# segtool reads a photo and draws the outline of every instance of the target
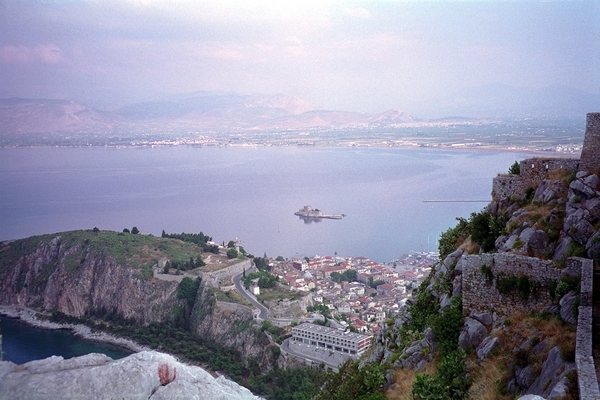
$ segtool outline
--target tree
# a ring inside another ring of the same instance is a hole
[[[132,234],[138,234],[139,232],[138,228],[135,226],[134,226],[131,231]]]
[[[284,259],[282,256],[281,256],[277,256],[276,260],[280,262],[285,260]]]
[[[177,293],[177,297],[186,301],[190,309],[192,308],[196,300],[196,298],[201,279],[196,277],[195,281],[188,277],[184,277],[178,286]]]
[[[230,259],[237,258],[238,256],[238,251],[234,248],[229,248],[229,250],[227,252],[227,257]]]
[[[123,233],[130,233],[130,230],[128,228],[124,228],[123,231]]]
[[[340,283],[342,279],[342,275],[339,272],[335,271],[333,272],[331,272],[330,276],[333,281],[339,283]]]
[[[520,165],[516,160],[511,166],[509,169],[508,173],[512,175],[520,175]]]
[[[235,248],[235,242],[232,240],[230,240],[227,245],[228,248]]]

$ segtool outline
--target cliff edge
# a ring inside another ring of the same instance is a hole
[[[242,400],[259,399],[248,390],[221,376],[215,378],[201,368],[184,364],[169,355],[153,351],[144,351],[119,360],[114,360],[102,354],[93,354],[67,359],[55,356],[18,365],[5,361],[0,363],[0,399],[61,399],[65,398],[78,399],[191,399]]]

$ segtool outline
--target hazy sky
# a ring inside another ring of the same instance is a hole
[[[73,99],[89,105],[109,105],[156,99],[160,96],[201,90],[244,93],[282,93],[292,95],[324,108],[379,112],[394,107],[409,109],[412,105],[468,88],[489,84],[499,84],[522,87],[566,86],[592,93],[600,93],[600,1],[306,1],[70,1],[0,0],[0,97],[60,98]]]

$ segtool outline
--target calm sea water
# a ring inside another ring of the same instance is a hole
[[[116,346],[84,340],[81,339],[67,331],[61,330],[45,330],[33,328],[14,319],[0,317],[0,332],[3,336],[2,340],[3,360],[20,364],[34,360],[46,358],[56,354],[66,358],[70,358],[91,353],[100,353],[105,354],[114,359],[119,359],[131,354],[131,352]]]
[[[439,234],[455,224],[455,218],[481,210],[487,203],[429,203],[424,200],[490,200],[492,177],[527,155],[511,153],[409,149],[263,147],[259,148],[198,148],[181,146],[160,148],[2,148],[0,154],[0,240],[68,230],[99,228],[119,231],[137,226],[141,232],[159,235],[163,229],[169,232],[204,232],[219,242],[239,238],[246,250],[252,254],[289,257],[334,254],[349,256],[365,256],[381,262],[389,261],[408,251],[436,251]],[[292,214],[306,204],[328,213],[348,215],[343,219],[307,223]]]

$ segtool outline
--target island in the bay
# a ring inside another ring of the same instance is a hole
[[[311,205],[306,205],[298,211],[293,214],[303,218],[318,219],[341,219],[347,215],[343,214],[324,214],[321,210],[317,209],[312,209]]]

